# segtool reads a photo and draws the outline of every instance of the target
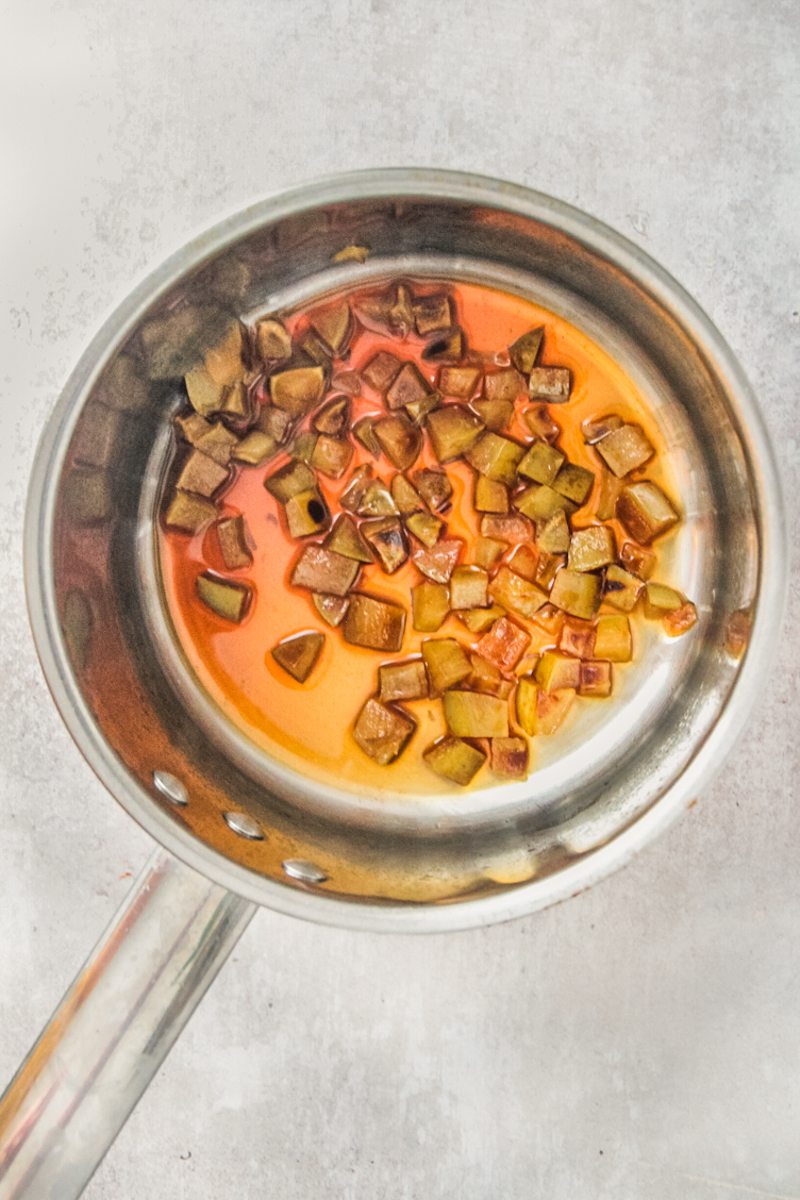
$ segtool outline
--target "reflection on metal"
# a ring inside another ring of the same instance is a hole
[[[261,840],[265,837],[259,823],[252,817],[244,812],[231,811],[224,814],[224,818],[230,829],[242,837],[254,840]]]
[[[326,873],[313,863],[304,860],[294,859],[283,860],[282,866],[287,876],[300,882],[308,884],[320,884],[327,879]]]
[[[166,771],[156,769],[153,773],[153,781],[156,788],[167,800],[176,805],[183,806],[188,803],[188,793],[186,787],[177,777]]]

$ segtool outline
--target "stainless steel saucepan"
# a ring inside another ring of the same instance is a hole
[[[376,931],[453,930],[510,919],[573,895],[623,864],[693,801],[734,742],[759,691],[780,617],[785,571],[783,512],[773,456],[755,400],[734,357],[711,322],[679,285],[641,251],[590,217],[551,198],[498,181],[438,171],[396,170],[353,174],[323,181],[265,201],[223,222],[169,259],[126,300],[91,343],[64,390],[42,438],[30,487],[25,546],[28,601],[36,644],[53,697],[75,741],[107,788],[160,845],[0,1102],[0,1195],[70,1198],[79,1194],[259,904],[309,920]],[[277,309],[352,283],[398,276],[468,279],[527,295],[586,330],[642,387],[667,444],[685,522],[674,573],[697,604],[701,620],[690,636],[655,643],[644,662],[629,669],[621,696],[560,741],[560,757],[524,781],[456,796],[366,797],[322,786],[271,761],[224,720],[194,678],[175,641],[158,590],[153,517],[183,375],[232,315]],[[370,247],[365,264],[332,261],[350,242]]]

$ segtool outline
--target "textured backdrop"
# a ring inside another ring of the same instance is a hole
[[[321,173],[367,165],[430,164],[498,174],[555,194],[610,223],[665,264],[710,312],[740,357],[763,403],[781,458],[795,531],[800,485],[797,372],[800,325],[800,10],[794,0],[646,2],[306,0],[141,0],[30,0],[6,15],[0,57],[3,133],[0,412],[0,804],[0,1081],[8,1078],[150,850],[148,839],[106,795],[69,741],[46,693],[28,634],[21,578],[20,535],[27,475],[39,429],[81,348],[132,284],[192,234],[257,197]],[[697,808],[627,870],[566,905],[501,928],[419,940],[331,931],[261,912],[85,1193],[91,1200],[333,1197],[337,1200],[731,1200],[800,1197],[800,874],[798,870],[797,565],[779,659],[745,737]]]

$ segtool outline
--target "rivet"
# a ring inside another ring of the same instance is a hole
[[[325,872],[313,863],[298,859],[283,860],[282,866],[287,876],[298,881],[309,884],[320,884],[328,878]]]
[[[174,805],[185,806],[188,802],[188,793],[184,784],[177,777],[166,771],[156,769],[153,773],[154,785],[158,792]]]
[[[232,811],[224,813],[224,818],[229,827],[237,834],[243,837],[253,840],[261,840],[264,836],[262,829],[256,821],[246,813]]]

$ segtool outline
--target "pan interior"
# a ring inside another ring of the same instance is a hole
[[[584,238],[564,232],[544,202],[513,212],[481,200],[480,188],[455,199],[432,191],[395,202],[380,196],[332,198],[301,210],[241,217],[163,271],[157,290],[136,295],[72,382],[71,403],[63,408],[51,525],[53,601],[63,638],[64,663],[107,776],[114,776],[118,796],[147,827],[212,875],[275,904],[274,883],[341,899],[394,904],[455,902],[553,876],[623,833],[673,787],[723,713],[742,661],[730,652],[730,622],[756,602],[759,574],[759,534],[751,469],[734,405],[712,359],[663,301],[592,243],[590,221]],[[626,674],[619,697],[597,706],[537,753],[536,770],[527,781],[448,794],[368,795],[334,787],[278,764],[223,716],[195,679],[173,635],[159,585],[154,524],[174,412],[181,401],[178,380],[229,317],[293,307],[346,287],[400,275],[469,281],[527,297],[582,329],[625,369],[645,398],[665,443],[685,522],[670,546],[666,570],[696,602],[702,620],[690,637],[668,640],[653,633]],[[373,250],[366,264],[330,267],[332,255],[350,242],[367,243]]]

